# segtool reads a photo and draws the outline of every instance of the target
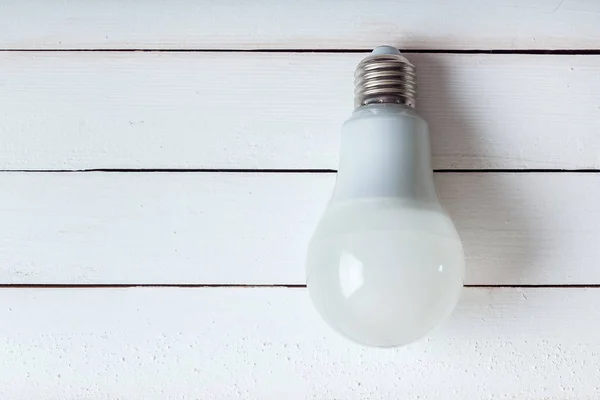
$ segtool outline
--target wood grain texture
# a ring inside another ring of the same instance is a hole
[[[600,370],[597,362],[600,351],[597,335],[600,316],[600,289],[483,289],[467,288],[451,320],[428,338],[407,348],[386,351],[359,347],[336,335],[319,320],[304,289],[138,289],[0,290],[0,317],[3,327],[0,331],[0,396],[11,400],[32,399],[43,393],[44,398],[211,399],[393,399],[537,399],[590,400],[600,397]]]
[[[131,284],[153,283],[188,284],[304,284],[304,261],[307,244],[332,190],[335,174],[138,173],[2,173],[0,179],[3,194],[0,199],[0,283],[27,284],[51,283],[56,284],[108,283]],[[600,174],[569,173],[561,174],[452,173],[435,176],[444,206],[450,211],[464,243],[467,259],[467,284],[600,284],[600,271],[596,266],[599,258],[600,216]]]
[[[586,55],[468,54],[409,53],[419,72],[419,112],[430,122],[435,169],[600,169],[600,56],[596,55],[600,41],[600,6],[591,0],[470,0],[276,1],[123,1],[109,3],[55,0],[26,2],[0,0],[0,233],[0,399],[52,399],[442,399],[597,400],[600,396],[599,340],[600,302],[600,207],[600,173],[437,173],[436,181],[443,203],[454,219],[465,246],[468,285],[597,285],[565,288],[466,288],[457,310],[445,326],[408,348],[385,351],[359,347],[332,333],[315,313],[304,288],[243,287],[147,288],[81,288],[5,287],[14,284],[205,285],[303,284],[305,248],[335,183],[334,173],[164,173],[26,173],[18,170],[159,169],[321,170],[337,168],[340,125],[352,111],[353,68],[364,55],[326,50],[365,49],[388,43],[406,49],[597,50]],[[190,50],[173,52],[73,51],[66,50]],[[265,52],[227,52],[262,48]]]
[[[388,43],[404,48],[463,49],[552,49],[597,48],[600,37],[600,9],[596,2],[588,0],[536,0],[523,2],[518,0],[452,1],[435,0],[426,2],[378,0],[374,1],[308,1],[283,4],[275,0],[256,2],[237,1],[217,2],[208,0],[171,2],[162,0],[147,4],[132,0],[121,1],[108,7],[102,3],[86,2],[65,2],[60,0],[25,2],[4,0],[0,17],[0,25],[3,33],[0,39],[0,49],[270,49],[278,48],[307,49],[344,49],[369,48]]]
[[[47,169],[142,168],[336,169],[340,126],[352,111],[353,70],[364,54],[155,53],[65,53],[0,53],[0,169],[13,170]],[[409,54],[409,58],[417,65],[419,80],[419,111],[430,124],[435,169],[525,169],[529,168],[600,169],[600,56],[455,55],[443,54]]]

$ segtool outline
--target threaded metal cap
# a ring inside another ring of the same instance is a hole
[[[377,103],[391,103],[404,105],[415,109],[416,103],[416,69],[396,48],[389,46],[378,46],[372,53],[358,64],[355,73],[355,107]]]

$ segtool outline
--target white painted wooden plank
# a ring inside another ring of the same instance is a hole
[[[402,349],[384,350],[359,347],[334,334],[319,320],[304,289],[249,289],[215,288],[194,289],[0,289],[0,318],[3,327],[0,331],[0,396],[9,399],[55,398],[150,399],[356,399],[554,399],[591,400],[600,397],[599,341],[597,335],[600,318],[600,289],[467,289],[451,320],[427,339]]]
[[[335,179],[335,174],[133,173],[2,173],[0,177],[0,222],[0,283],[176,283],[304,284],[304,261],[306,246],[330,195]],[[437,175],[436,180],[444,204],[451,214],[464,241],[467,258],[467,284],[599,284],[600,279],[598,239],[600,235],[600,174],[579,173],[559,174],[454,173]]]
[[[20,53],[0,53],[0,169],[175,168],[282,168],[286,169],[319,168],[336,169],[340,126],[352,111],[353,71],[363,54],[149,53]],[[435,168],[487,168],[600,168],[600,56],[451,55],[447,54],[408,54],[419,70],[419,111],[430,122]]]
[[[108,7],[104,3],[51,0],[28,2],[3,0],[0,11],[0,49],[87,49],[91,48],[112,49],[247,49],[300,48],[309,49],[370,48],[386,42],[408,48],[478,49],[552,49],[597,48],[600,39],[599,8],[593,0],[536,0],[523,2],[518,0],[454,1],[435,0],[426,2],[377,0],[373,1],[309,1],[284,3],[274,0],[256,2],[238,1],[218,2],[208,0],[171,2],[163,0],[150,3],[133,0],[120,1]]]

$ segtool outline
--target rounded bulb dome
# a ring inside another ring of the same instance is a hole
[[[450,219],[438,204],[430,205],[398,199],[373,199],[331,205],[321,221],[309,246],[307,268],[307,285],[313,302],[324,320],[339,333],[361,344],[380,347],[389,347],[405,345],[424,336],[448,317],[458,301],[463,284],[464,258],[461,242]]]

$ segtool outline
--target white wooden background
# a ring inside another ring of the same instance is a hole
[[[600,398],[600,5],[594,0],[376,1],[159,1],[81,2],[0,0],[0,399],[517,399],[588,400]],[[399,45],[419,70],[419,111],[430,123],[438,190],[463,239],[467,256],[467,289],[451,321],[428,338],[406,349],[386,350],[361,348],[331,333],[313,310],[304,286],[304,251],[334,184],[340,125],[352,110],[352,73],[368,49],[381,44]]]

